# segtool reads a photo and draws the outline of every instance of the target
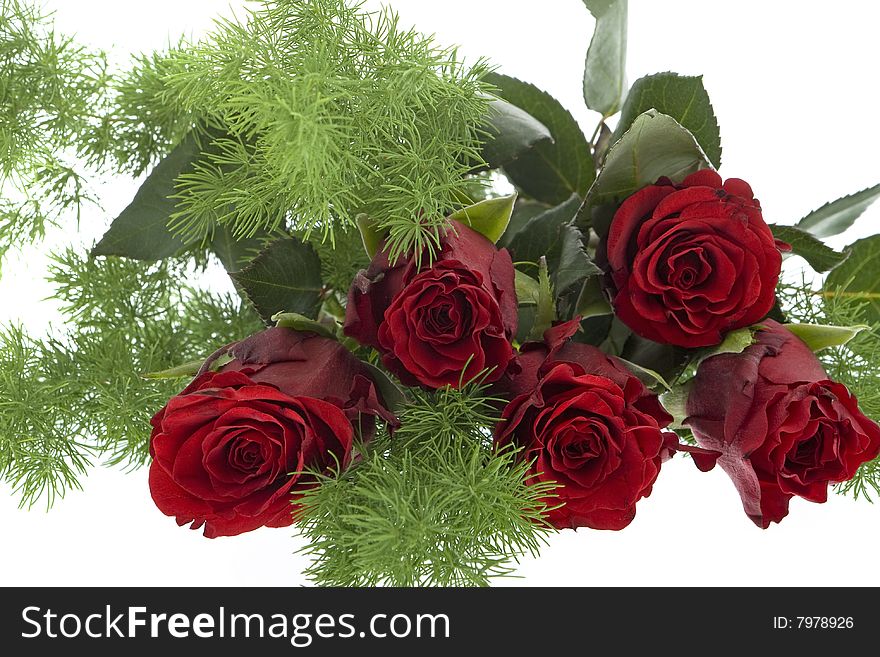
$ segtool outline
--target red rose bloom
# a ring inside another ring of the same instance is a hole
[[[191,523],[194,530],[204,525],[205,537],[235,535],[264,526],[280,527],[292,524],[292,493],[314,481],[304,470],[324,471],[348,465],[356,429],[368,438],[374,427],[373,415],[394,423],[395,417],[383,406],[364,366],[340,344],[322,336],[274,327],[224,349],[235,358],[217,372],[203,371],[186,389],[172,399],[152,418],[150,488],[155,503],[164,514],[176,517],[179,524]]]
[[[437,388],[469,381],[485,369],[492,369],[486,380],[493,381],[501,377],[512,356],[511,340],[518,328],[513,266],[508,251],[497,248],[485,237],[459,222],[452,222],[433,265],[419,268],[413,258],[402,258],[392,267],[385,252],[378,253],[368,269],[359,273],[350,289],[344,330],[347,335],[381,352],[383,364],[406,384]]]
[[[547,330],[544,343],[525,344],[510,376],[499,383],[512,398],[505,408],[495,431],[495,443],[498,448],[513,443],[522,448],[521,458],[531,461],[530,477],[533,481],[556,482],[558,500],[548,499],[548,505],[563,504],[549,512],[548,521],[558,529],[586,526],[596,529],[623,529],[633,520],[637,501],[649,495],[663,461],[679,448],[675,435],[662,430],[673,420],[653,393],[621,363],[592,346],[567,341],[579,327],[577,320]],[[703,450],[692,450],[702,466]]]
[[[725,332],[752,324],[765,317],[772,307],[781,264],[780,247],[763,219],[760,206],[748,184],[738,178],[724,181],[713,170],[703,170],[690,175],[678,186],[664,178],[627,198],[614,215],[608,234],[599,251],[607,262],[608,276],[606,280],[617,316],[636,334],[654,341],[690,348],[719,344]]]
[[[699,367],[686,407],[687,421],[701,447],[722,453],[718,462],[732,479],[742,499],[745,512],[760,527],[767,528],[771,522],[779,522],[788,514],[789,500],[796,495],[815,502],[826,502],[828,484],[851,479],[860,465],[877,457],[880,452],[880,427],[861,413],[855,399],[844,385],[829,380],[821,364],[807,346],[783,326],[772,320],[764,320],[753,344],[740,354],[722,354],[706,359]]]

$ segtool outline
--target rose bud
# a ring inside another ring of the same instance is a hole
[[[676,185],[664,178],[627,198],[614,215],[607,236],[599,248],[599,258],[606,270],[605,284],[618,318],[636,334],[657,342],[691,348],[719,344],[725,332],[753,324],[765,317],[772,307],[781,265],[780,248],[787,249],[787,245],[776,242],[762,215],[761,208],[748,184],[738,178],[725,181],[713,170],[703,170],[692,174]]]
[[[494,436],[497,448],[512,444],[522,448],[520,458],[531,461],[530,480],[534,482],[556,482],[559,486],[554,492],[558,499],[545,500],[551,508],[546,519],[557,529],[585,527],[618,530],[624,528],[633,520],[637,501],[649,495],[662,463],[677,449],[691,450],[702,469],[705,459],[714,460],[704,450],[679,446],[675,435],[662,430],[674,419],[662,407],[657,397],[616,358],[607,356],[594,346],[568,341],[578,328],[577,319],[545,331],[544,343],[529,343],[523,346],[516,365],[498,385],[511,399],[504,409]]]
[[[346,467],[351,460],[352,444],[359,431],[365,439],[373,433],[375,416],[394,424],[395,418],[383,404],[366,367],[337,341],[317,335],[284,328],[271,328],[221,350],[205,363],[200,374],[153,417],[150,450],[153,459],[148,477],[153,500],[165,515],[176,516],[178,524],[192,523],[193,530],[204,526],[204,535],[209,538],[240,534],[263,526],[280,527],[292,524],[292,506],[295,491],[314,484],[314,477],[305,470],[328,471]],[[227,355],[234,359],[215,371],[209,368],[220,356]]]
[[[820,362],[806,345],[783,326],[772,320],[764,320],[755,335],[756,342],[738,354],[721,354],[706,359],[699,367],[686,404],[687,424],[702,447],[722,453],[718,462],[731,478],[741,497],[745,512],[759,526],[766,529],[771,522],[779,522],[788,514],[789,500],[795,495],[819,503],[827,501],[828,483],[842,482],[852,478],[861,464],[877,457],[880,452],[880,427],[861,413],[855,399],[844,385],[829,380]]]
[[[517,305],[512,261],[506,249],[497,249],[488,238],[454,220],[441,241],[439,252],[433,262],[419,267],[414,258],[402,257],[392,266],[385,251],[378,252],[368,268],[358,274],[349,292],[344,332],[359,342],[377,349],[382,355],[383,364],[406,384],[435,388],[467,382],[488,369],[487,382],[501,377],[513,354],[511,343],[517,327]]]

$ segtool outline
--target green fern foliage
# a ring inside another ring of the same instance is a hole
[[[260,321],[233,296],[215,295],[179,284],[186,267],[174,262],[151,264],[114,258],[91,260],[69,250],[56,256],[49,276],[69,323],[66,333],[52,332],[48,337],[35,337],[16,325],[0,327],[0,479],[15,488],[24,507],[43,499],[48,506],[70,489],[77,487],[88,466],[97,461],[134,468],[147,461],[151,416],[183,386],[180,380],[147,380],[142,375],[207,355],[217,347],[260,329]]]
[[[203,237],[217,224],[229,225],[237,238],[281,226],[331,237],[334,225],[353,225],[355,215],[366,212],[387,232],[394,255],[436,245],[446,213],[455,208],[465,186],[464,176],[479,159],[480,125],[488,110],[483,62],[465,68],[453,50],[440,48],[430,39],[400,26],[396,15],[388,9],[373,14],[342,0],[275,0],[249,12],[245,21],[220,21],[210,39],[172,51],[164,62],[162,101],[225,131],[192,173],[182,176],[172,229],[187,237]]]
[[[77,217],[85,203],[92,202],[84,172],[77,158],[85,134],[91,133],[107,84],[106,60],[103,53],[88,51],[71,38],[54,32],[50,18],[27,3],[17,0],[0,0],[0,257],[11,247],[41,239],[47,229],[69,212]]]
[[[392,585],[397,586],[486,586],[493,577],[509,575],[516,560],[524,554],[537,554],[550,529],[542,517],[553,486],[525,484],[526,463],[518,463],[515,451],[493,452],[488,436],[497,419],[496,401],[486,397],[480,387],[471,385],[459,390],[445,389],[432,394],[417,392],[401,413],[402,427],[392,438],[385,434],[369,445],[358,462],[340,475],[322,478],[321,485],[307,491],[295,514],[308,544],[303,551],[314,558],[306,573],[316,584],[334,586]]]

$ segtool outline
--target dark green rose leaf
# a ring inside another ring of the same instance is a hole
[[[575,342],[579,342],[593,345],[598,347],[606,340],[613,321],[613,314],[609,313],[610,314],[598,315],[581,320],[580,329],[572,338]]]
[[[880,184],[874,186],[833,201],[810,213],[798,222],[797,227],[814,235],[821,238],[833,236],[841,233],[848,229],[863,212],[869,206],[880,196]]]
[[[574,314],[585,319],[592,317],[613,314],[613,309],[601,286],[599,274],[587,277],[581,288],[576,304]]]
[[[169,230],[167,224],[170,216],[175,210],[176,200],[170,197],[175,193],[175,181],[180,174],[190,171],[202,152],[198,139],[192,131],[153,169],[139,189],[131,203],[116,217],[108,230],[92,251],[92,255],[106,255],[121,256],[139,260],[158,260],[175,255],[187,245]]]
[[[771,224],[770,228],[776,238],[789,244],[792,249],[792,253],[805,259],[816,272],[824,272],[829,271],[842,263],[847,257],[848,253],[836,251],[812,235],[796,227],[775,225]]]
[[[586,58],[583,86],[583,94],[587,106],[607,117],[617,112],[627,93],[627,85],[625,69],[627,41],[627,0],[584,0],[587,7],[596,19],[596,23]]]
[[[272,243],[243,269],[229,274],[240,290],[268,324],[277,313],[293,312],[314,319],[320,307],[322,290],[321,269],[319,257],[311,246],[294,237],[288,237]]]
[[[878,275],[878,263],[880,263],[880,235],[875,235],[857,241],[849,247],[850,255],[845,261],[829,273],[824,285],[823,294],[827,296],[843,295],[858,300],[864,301],[864,320],[870,324],[880,321],[880,275]]]
[[[575,286],[586,278],[598,275],[601,271],[585,251],[580,231],[574,226],[570,224],[563,226],[560,230],[560,254],[554,277],[554,287],[560,295],[568,293]]]
[[[228,272],[239,271],[258,255],[269,238],[269,234],[264,231],[252,237],[242,238],[235,238],[227,225],[216,226],[210,242],[211,251],[215,254]]]
[[[509,246],[510,241],[522,228],[525,224],[535,216],[549,209],[552,207],[546,204],[530,200],[519,198],[514,205],[514,209],[507,227],[498,244],[501,248]]]
[[[673,118],[682,126],[691,132],[715,168],[719,167],[721,162],[721,148],[719,128],[708,94],[703,85],[702,76],[682,76],[675,73],[668,72],[645,76],[634,82],[621,111],[620,119],[611,139],[612,143],[616,141],[629,129],[636,117],[648,110],[653,109]]]
[[[509,248],[515,261],[537,263],[542,256],[546,257],[551,280],[556,296],[563,296],[580,281],[600,271],[591,260],[583,248],[580,231],[571,224],[581,202],[575,194],[567,201],[533,217],[510,239]]]
[[[488,134],[484,143],[482,151],[483,158],[491,168],[498,168],[512,161],[539,142],[544,141],[552,142],[552,137],[547,127],[524,110],[509,102],[502,99],[494,99],[490,104],[489,114],[487,124],[484,128]]]
[[[608,222],[616,206],[634,192],[664,176],[677,182],[693,172],[710,167],[706,157],[692,134],[672,118],[655,110],[649,110],[636,117],[631,126],[609,150],[604,163],[578,214],[577,223],[583,227],[593,225],[595,213]]]
[[[594,179],[595,173],[590,147],[578,124],[567,110],[554,98],[533,85],[505,75],[490,73],[484,79],[498,87],[498,95],[528,113],[549,129],[553,139],[540,141],[503,168],[512,182],[527,195],[539,201],[554,205],[565,202],[573,193],[583,197]]]

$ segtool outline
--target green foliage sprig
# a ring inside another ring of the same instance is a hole
[[[536,554],[549,529],[541,518],[546,506],[541,500],[552,493],[552,486],[524,484],[527,463],[518,463],[514,451],[493,452],[489,437],[498,415],[494,405],[479,386],[471,385],[458,390],[445,389],[432,394],[417,391],[401,413],[402,427],[393,437],[383,434],[367,447],[361,460],[339,476],[323,478],[321,484],[306,493],[297,516],[308,544],[302,551],[315,559],[305,574],[320,585],[435,585],[486,586],[492,577],[510,574],[510,563],[526,553]]]
[[[48,16],[20,0],[0,0],[0,256],[12,246],[37,240],[68,211],[74,211],[78,219],[82,205],[92,200],[83,172],[74,164],[81,149],[83,134],[90,133],[108,81],[104,53],[90,51],[78,45],[69,37],[56,33]]]
[[[165,88],[155,99],[224,131],[192,172],[181,176],[173,228],[188,238],[210,235],[215,224],[228,225],[236,237],[251,236],[261,229],[283,226],[331,237],[334,225],[352,224],[357,213],[367,213],[388,233],[392,256],[435,246],[447,213],[459,204],[467,172],[480,160],[480,126],[488,111],[488,85],[480,81],[486,67],[482,61],[467,69],[458,59],[455,50],[438,48],[431,39],[399,27],[397,15],[387,9],[372,14],[342,0],[275,0],[248,12],[245,22],[221,21],[210,39],[176,49],[149,68]],[[140,107],[137,114],[155,116],[151,102]]]
[[[115,258],[92,260],[69,250],[55,257],[49,276],[70,325],[66,333],[40,338],[29,335],[20,326],[6,326],[0,334],[0,479],[14,487],[27,507],[43,498],[49,506],[69,489],[79,487],[79,479],[94,460],[134,467],[147,461],[151,416],[182,386],[178,380],[146,380],[141,374],[159,370],[202,356],[220,345],[249,334],[261,326],[256,316],[231,296],[211,294],[179,284],[186,268],[172,261],[153,265]]]
[[[140,54],[134,57],[130,69],[115,73],[108,82],[102,112],[91,125],[91,130],[82,134],[80,148],[82,154],[90,165],[136,176],[143,174],[162,157],[169,153],[197,123],[199,117],[184,108],[169,89],[168,77],[178,69],[174,56],[177,48],[165,53]]]

